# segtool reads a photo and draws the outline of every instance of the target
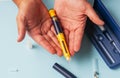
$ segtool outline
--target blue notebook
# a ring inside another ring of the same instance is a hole
[[[90,39],[96,48],[103,59],[107,65],[111,68],[115,68],[119,66],[120,66],[120,27],[115,21],[101,1],[102,0],[95,0],[94,4],[94,8],[97,13],[101,19],[105,22],[104,26],[98,26],[90,21],[88,18],[85,31],[87,35]]]

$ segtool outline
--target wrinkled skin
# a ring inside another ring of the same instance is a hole
[[[103,25],[105,23],[101,20],[100,20],[98,16],[95,12],[92,7],[87,1],[88,0],[55,0],[55,2],[54,9],[55,9],[61,23],[65,34],[66,38],[69,48],[71,55],[74,55],[76,51],[77,53],[80,48],[82,39],[84,32],[84,30],[86,22],[87,16],[93,21],[91,22],[93,22],[99,25]]]
[[[62,56],[62,53],[58,42],[55,34],[54,33],[54,28],[52,24],[51,19],[48,13],[48,11],[44,4],[43,5],[42,1],[38,0],[25,0],[21,1],[21,2],[18,7],[19,7],[19,11],[17,16],[18,32],[18,39],[17,41],[19,42],[23,40],[25,36],[25,34],[27,31],[29,35],[40,45],[41,45],[51,53],[53,54],[57,54],[58,56]]]

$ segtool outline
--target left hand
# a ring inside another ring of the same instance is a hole
[[[18,40],[16,41],[20,42],[24,39],[26,32],[30,35],[28,36],[31,36],[32,39],[47,50],[52,54],[57,54],[58,56],[62,56],[62,53],[59,43],[58,43],[56,35],[55,35],[53,30],[54,28],[52,24],[52,22],[47,9],[45,5],[43,4],[42,0],[14,0],[14,1],[18,7],[19,11],[18,12],[17,18],[18,30]]]

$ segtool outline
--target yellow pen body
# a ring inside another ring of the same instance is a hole
[[[66,60],[70,60],[70,53],[67,46],[64,36],[64,34],[63,33],[59,33],[57,36],[59,42],[62,50],[63,52],[63,54],[66,59]]]
[[[55,12],[56,11],[52,9],[48,11],[50,12],[49,13],[52,19],[56,33],[58,40],[62,50],[63,54],[67,61],[68,60],[69,62],[71,55],[70,57],[70,53],[67,46],[63,32],[60,24],[57,18],[57,16]]]

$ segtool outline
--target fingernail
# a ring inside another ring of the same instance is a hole
[[[101,19],[101,24],[104,25],[104,21],[102,20]]]
[[[72,57],[73,55],[74,57],[74,52],[70,52]]]
[[[17,42],[21,42],[20,41],[19,38],[20,40],[20,35],[18,33]]]

